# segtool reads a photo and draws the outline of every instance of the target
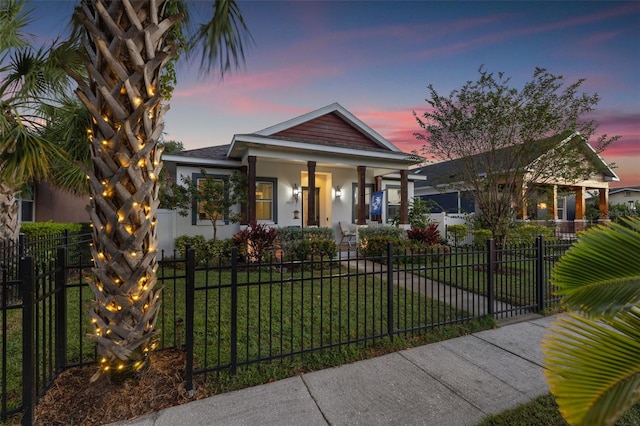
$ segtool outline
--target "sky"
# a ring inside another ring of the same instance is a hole
[[[480,66],[490,72],[504,72],[518,89],[531,79],[537,66],[564,77],[568,84],[584,78],[583,92],[599,94],[600,102],[590,116],[600,124],[593,141],[601,134],[620,135],[620,139],[601,154],[606,162],[615,164],[614,170],[622,181],[612,183],[612,187],[640,186],[640,1],[470,1],[239,1],[239,6],[254,41],[246,47],[246,59],[242,68],[220,79],[218,75],[204,75],[199,72],[199,57],[177,64],[178,82],[165,119],[165,139],[180,141],[188,149],[231,143],[234,134],[252,133],[333,103],[337,102],[403,151],[419,150],[422,144],[413,134],[422,130],[416,122],[414,112],[420,116],[427,110],[428,85],[432,85],[440,95],[447,95],[467,82],[477,80]],[[32,31],[42,42],[63,31],[76,1],[39,1],[29,3],[34,9]],[[191,2],[192,21],[211,16],[211,3],[206,1]]]

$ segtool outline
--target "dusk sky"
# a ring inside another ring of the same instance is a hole
[[[426,110],[427,84],[433,84],[439,94],[446,95],[469,80],[476,80],[481,64],[489,71],[505,73],[518,88],[533,75],[535,67],[547,68],[551,73],[563,75],[569,83],[584,77],[583,91],[599,93],[601,100],[592,116],[600,123],[598,134],[621,135],[621,139],[601,154],[606,161],[617,165],[615,171],[622,179],[611,186],[640,186],[640,2],[605,1],[501,2],[365,1],[239,1],[240,7],[255,43],[247,48],[245,67],[223,79],[198,75],[199,58],[178,65],[178,83],[166,117],[165,138],[183,142],[186,149],[230,143],[234,134],[251,133],[335,102],[339,103],[402,150],[409,152],[421,146],[412,133],[421,131],[412,113],[422,114]],[[35,13],[31,31],[41,36],[61,33],[76,1],[31,1]],[[210,16],[211,2],[193,2],[192,18]]]

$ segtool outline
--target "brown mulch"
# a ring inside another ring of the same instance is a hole
[[[185,376],[186,354],[181,350],[162,350],[151,353],[148,368],[120,384],[111,383],[108,377],[103,377],[92,383],[89,381],[96,371],[96,366],[73,368],[65,371],[55,381],[44,396],[40,399],[36,408],[35,425],[100,425],[134,418],[166,408],[203,398],[210,395],[203,383],[194,381],[194,391],[188,392],[185,388]]]

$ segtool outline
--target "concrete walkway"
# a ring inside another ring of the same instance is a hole
[[[549,392],[543,376],[540,342],[554,317],[527,316],[527,320],[474,334],[410,349],[338,367],[326,369],[196,401],[122,423],[117,425],[159,426],[192,425],[475,425],[489,414],[495,414]]]
[[[488,298],[482,295],[456,287],[435,281],[410,271],[397,270],[393,274],[393,283],[400,288],[404,287],[418,293],[425,295],[430,298],[445,303],[458,309],[468,312],[477,317],[488,315]],[[387,266],[380,263],[361,259],[354,254],[339,254],[343,264],[348,267],[354,268],[376,277],[381,277],[386,282],[386,276]],[[493,312],[508,312],[514,310],[513,306],[498,300],[493,300]],[[426,270],[430,268],[425,267],[411,269],[416,273],[421,269]]]

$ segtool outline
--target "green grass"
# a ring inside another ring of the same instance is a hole
[[[550,393],[539,397],[527,403],[522,404],[513,409],[508,410],[496,415],[492,415],[487,417],[480,423],[476,426],[537,426],[541,425],[550,426],[567,426],[568,424],[564,419],[560,413],[554,398]],[[640,425],[640,406],[636,405],[630,409],[622,416],[618,420],[615,424],[617,426],[636,426]]]
[[[487,266],[487,253],[483,251],[478,251],[465,248],[452,248],[451,253],[440,255],[417,256],[413,258],[416,269],[414,273],[424,276],[438,282],[467,290],[484,296],[488,295],[487,284],[489,280]],[[497,300],[517,306],[528,306],[536,303],[536,295],[535,276],[536,260],[533,256],[534,250],[524,248],[517,251],[504,253],[499,261],[499,266],[494,272],[494,296]],[[545,261],[545,274],[544,281],[547,282],[550,276],[550,264]]]

